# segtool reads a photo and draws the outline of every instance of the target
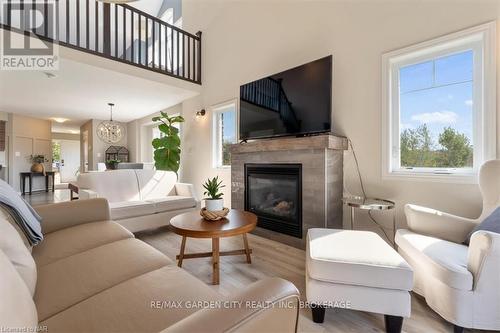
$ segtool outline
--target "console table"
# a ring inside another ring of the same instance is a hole
[[[48,192],[49,190],[49,178],[52,178],[52,192],[54,192],[55,188],[55,180],[54,182],[55,172],[53,171],[45,171],[45,173],[25,172],[21,172],[20,175],[20,179],[21,191],[22,195],[26,194],[25,186],[27,178],[29,182],[29,192],[28,192],[31,196],[32,192],[32,181],[33,177],[45,177],[45,191]]]

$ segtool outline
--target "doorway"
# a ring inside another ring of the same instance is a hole
[[[58,139],[53,141],[53,161],[55,168],[58,172],[58,176],[55,183],[67,183],[75,181],[80,170],[80,142],[77,140],[70,140]]]

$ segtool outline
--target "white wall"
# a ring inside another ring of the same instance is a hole
[[[51,121],[38,119],[13,114],[9,114],[9,132],[10,130],[9,150],[9,182],[15,190],[20,191],[20,172],[30,171],[31,163],[28,159],[30,155],[39,154],[44,155],[50,162],[44,163],[46,170],[51,170],[52,148],[52,144]],[[45,189],[45,181],[43,177],[35,177],[32,189],[35,190]]]
[[[129,148],[133,162],[142,162],[149,163],[154,162],[152,158],[153,149],[151,144],[152,138],[151,126],[154,124],[152,118],[161,114],[158,112],[133,121],[127,124],[128,132],[128,140]],[[183,110],[182,105],[178,104],[170,108],[161,111],[169,115],[182,114]],[[183,128],[181,124],[181,133]]]
[[[211,1],[183,0],[184,27],[189,31],[201,30],[203,34],[202,95],[183,103],[183,111],[187,121],[184,128],[183,181],[194,182],[200,190],[200,184],[207,177],[218,174],[230,185],[230,173],[212,168],[210,111],[203,121],[195,122],[192,117],[197,110],[237,97],[241,84],[332,54],[334,58],[333,111],[333,128],[336,133],[346,135],[352,140],[357,152],[367,194],[395,200],[398,206],[397,215],[399,225],[405,224],[402,208],[408,202],[426,205],[470,217],[477,216],[481,210],[480,192],[477,185],[451,184],[395,180],[381,181],[381,57],[383,53],[499,18],[499,2],[486,0],[376,1]],[[346,152],[345,171],[346,185],[351,192],[360,192],[357,184],[351,155]],[[500,144],[497,137],[497,148],[500,152]],[[367,218],[359,220],[366,225]]]

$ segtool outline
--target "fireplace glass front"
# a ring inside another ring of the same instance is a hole
[[[245,164],[245,210],[255,213],[258,217],[258,226],[264,228],[300,238],[302,237],[302,185],[301,164]]]

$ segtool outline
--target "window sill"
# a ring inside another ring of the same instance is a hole
[[[216,166],[213,168],[220,170],[230,170],[231,168],[231,166]]]
[[[396,171],[386,172],[382,177],[383,180],[398,180],[407,181],[430,182],[446,183],[461,184],[478,184],[478,178],[477,173],[453,173],[445,174],[426,172],[397,171]]]

